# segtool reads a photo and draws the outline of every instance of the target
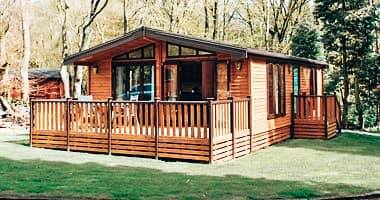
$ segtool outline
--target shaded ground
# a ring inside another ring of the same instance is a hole
[[[0,195],[28,195],[64,197],[86,197],[109,198],[144,199],[240,199],[271,198],[302,198],[351,195],[380,190],[380,138],[376,137],[351,134],[345,134],[335,139],[329,141],[307,140],[290,140],[286,142],[257,152],[234,161],[212,165],[180,162],[165,162],[160,160],[80,153],[31,148],[18,143],[25,143],[25,132],[20,131],[18,136],[12,137],[14,131],[6,133],[0,130]]]

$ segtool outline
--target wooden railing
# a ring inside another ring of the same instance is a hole
[[[294,95],[292,105],[292,112],[293,116],[292,121],[292,126],[294,127],[296,125],[302,134],[305,135],[309,132],[316,131],[321,124],[323,131],[325,138],[330,138],[330,135],[335,135],[333,134],[337,128],[340,132],[340,127],[341,115],[340,106],[335,95],[322,95],[318,96],[306,95]],[[300,127],[300,123],[304,125],[304,127]],[[297,132],[297,130],[294,131],[294,128],[292,132]],[[336,125],[335,129],[332,128]]]
[[[66,128],[67,128],[65,123],[67,110],[66,104],[64,100],[46,100],[44,101],[38,102],[34,104],[34,108],[33,109],[35,112],[33,116],[35,121],[34,124],[33,128],[36,130],[54,132],[65,132]]]
[[[336,96],[317,96],[303,95],[301,96],[294,96],[295,105],[294,108],[294,119],[298,119],[321,120],[326,118],[329,120],[334,120],[339,118],[340,113],[338,110],[338,104],[336,98]]]
[[[31,99],[31,130],[30,135],[31,145],[43,147],[65,149],[127,154],[203,160],[211,160],[213,139],[230,134],[234,137],[235,133],[246,132],[250,130],[249,122],[250,116],[250,98],[220,101],[198,101],[194,102],[186,101],[182,102],[164,101],[114,101],[110,99],[106,101],[81,101],[68,99],[64,100],[51,100]],[[176,152],[184,153],[184,156],[179,156]]]
[[[160,136],[171,136],[193,138],[208,138],[208,101],[189,102],[183,101],[185,102],[174,102],[168,101],[166,102],[162,101],[158,103],[158,127]]]

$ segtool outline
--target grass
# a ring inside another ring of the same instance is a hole
[[[219,165],[198,165],[190,170],[198,172],[203,175],[191,175],[187,173],[177,173],[147,168],[125,167],[110,167],[94,163],[72,164],[65,162],[52,162],[40,160],[23,160],[19,161],[0,157],[0,195],[82,198],[145,199],[249,199],[292,198],[307,198],[331,196],[342,196],[369,192],[380,188],[380,175],[375,173],[379,169],[372,166],[369,162],[373,161],[375,166],[379,166],[380,137],[360,136],[352,134],[345,134],[330,141],[306,140],[291,140],[282,144],[263,150],[235,161]],[[324,171],[314,170],[326,165],[325,159],[335,160],[325,168],[331,167],[332,174],[322,175]],[[356,166],[363,171],[356,176],[352,175]],[[202,170],[212,170],[215,175],[206,175]],[[358,163],[357,159],[364,159],[367,163]],[[347,157],[352,158],[349,162],[343,162]],[[220,173],[221,168],[229,172]],[[302,161],[303,165],[296,163]],[[296,162],[293,157],[298,157]],[[189,164],[190,168],[195,164]],[[310,171],[309,175],[304,173]]]
[[[339,137],[327,142],[323,140],[290,140],[286,142],[279,145],[280,146],[294,148],[304,148],[322,151],[342,153],[370,156],[380,157],[380,137],[369,136],[356,134],[351,134],[347,133]]]
[[[0,159],[0,189],[1,193],[15,194],[36,195],[62,197],[92,197],[138,199],[222,199],[269,198],[305,198],[323,195],[322,191],[327,191],[330,193],[339,193],[343,190],[349,190],[353,192],[362,191],[366,189],[340,184],[305,183],[296,181],[280,181],[268,180],[260,178],[254,179],[233,175],[229,175],[224,177],[204,176],[194,176],[177,173],[166,173],[156,170],[140,168],[122,167],[106,167],[95,164],[91,164],[75,165],[55,162],[35,161],[13,161],[4,159]]]

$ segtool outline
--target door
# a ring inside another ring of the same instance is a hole
[[[165,64],[164,67],[164,96],[166,100],[170,101],[174,101],[178,99],[179,97],[178,78],[178,65],[176,64]]]
[[[218,63],[216,67],[216,77],[217,81],[216,85],[217,95],[216,93],[217,99],[227,99],[228,95],[228,64],[225,62],[221,62],[223,63]]]
[[[201,101],[202,99],[202,70],[201,63],[199,62],[185,62],[180,64],[180,77],[179,82],[180,100],[187,101]]]

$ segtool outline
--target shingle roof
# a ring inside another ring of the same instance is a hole
[[[207,39],[167,32],[161,30],[145,27],[143,26],[125,34],[122,36],[101,44],[80,52],[74,54],[66,57],[64,60],[64,64],[71,64],[80,59],[89,56],[93,55],[120,45],[141,37],[147,37],[155,39],[197,48],[207,50],[218,52],[222,52],[227,53],[239,58],[244,58],[248,57],[248,55],[252,56],[279,60],[285,62],[301,64],[308,64],[308,65],[325,67],[329,65],[327,63],[316,60],[292,56],[287,55],[279,53],[260,50],[255,49],[251,48],[246,48],[235,45],[217,41]]]
[[[43,68],[34,68],[29,70],[29,79],[40,78],[58,79],[61,79],[60,71],[59,70]]]

